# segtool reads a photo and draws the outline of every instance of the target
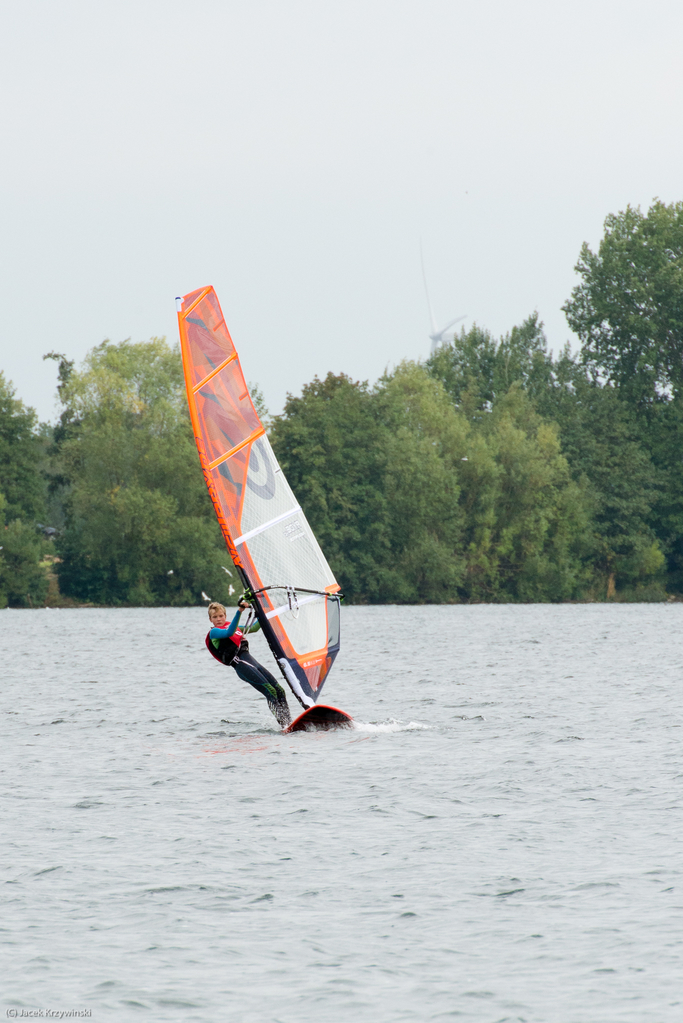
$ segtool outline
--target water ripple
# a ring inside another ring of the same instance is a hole
[[[324,696],[354,714],[354,731],[281,735],[260,698],[205,654],[203,609],[0,611],[3,723],[0,945],[4,958],[0,984],[6,1008],[31,1010],[91,1010],[93,1019],[259,1023],[505,1021],[532,1023],[680,1023],[680,979],[682,711],[681,662],[683,605],[345,608],[343,648]],[[269,658],[257,637],[255,656]]]

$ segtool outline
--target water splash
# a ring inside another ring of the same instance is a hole
[[[432,726],[413,721],[405,723],[392,718],[384,722],[364,722],[354,719],[352,725],[353,729],[358,731],[370,733],[388,733],[408,731],[432,730]]]

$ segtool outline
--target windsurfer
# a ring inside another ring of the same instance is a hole
[[[207,609],[212,626],[205,639],[207,648],[212,655],[222,663],[233,667],[240,678],[248,683],[267,699],[269,707],[282,729],[291,724],[291,716],[288,706],[285,691],[268,670],[259,663],[249,652],[248,642],[244,637],[245,633],[238,627],[242,611],[250,608],[248,602],[242,599],[232,620],[228,625],[226,610],[222,604],[213,601]],[[245,631],[250,633],[260,630],[260,623],[256,622]]]

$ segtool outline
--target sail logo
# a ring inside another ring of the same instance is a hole
[[[298,518],[285,527],[283,532],[285,537],[291,542],[304,535],[304,530]]]

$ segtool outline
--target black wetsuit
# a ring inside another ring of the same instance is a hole
[[[213,627],[206,636],[206,645],[212,655],[222,663],[233,667],[240,678],[248,683],[267,699],[269,707],[281,727],[285,727],[292,721],[284,689],[267,669],[250,654],[248,643],[242,636],[237,627],[241,613],[239,608],[231,623],[223,628]],[[257,631],[260,627],[257,622],[249,631]],[[237,633],[238,644],[231,638]]]

